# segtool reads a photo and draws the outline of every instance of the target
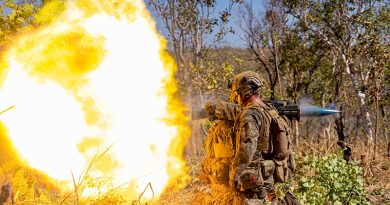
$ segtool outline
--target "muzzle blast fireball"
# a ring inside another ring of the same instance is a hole
[[[49,201],[54,197],[30,197],[40,201],[39,204],[77,204],[68,202],[73,198],[87,201],[105,199],[106,193],[123,197],[126,202],[137,198],[140,205],[139,193],[143,193],[143,200],[156,199],[166,190],[174,190],[185,186],[189,178],[186,163],[183,154],[190,132],[184,112],[187,108],[176,96],[177,88],[174,76],[176,69],[174,61],[166,51],[166,42],[157,31],[156,26],[143,0],[76,0],[72,1],[52,0],[47,2],[34,18],[40,25],[27,27],[15,37],[0,54],[0,98],[1,106],[16,106],[1,116],[0,127],[0,181],[13,178],[15,167],[31,167],[50,177],[44,182],[60,183],[61,192],[71,193],[71,197],[65,197],[58,202]],[[17,204],[31,204],[23,193],[35,193],[33,185],[24,189],[18,188],[14,198]],[[153,189],[144,190],[149,184],[153,185]],[[111,204],[115,202],[100,202],[96,204]]]

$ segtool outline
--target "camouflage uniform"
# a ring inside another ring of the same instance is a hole
[[[249,104],[244,107],[235,124],[236,142],[236,150],[230,171],[230,185],[241,189],[248,198],[255,198],[264,199],[266,192],[272,190],[273,184],[274,183],[273,178],[274,165],[269,155],[270,143],[270,133],[271,115],[265,110],[270,108],[260,106],[256,104]],[[257,174],[256,182],[250,182],[246,183],[246,177]]]
[[[208,134],[205,141],[206,157],[202,162],[202,167],[204,175],[203,178],[207,181],[212,184],[223,184],[228,185],[229,177],[229,169],[233,155],[234,144],[232,134],[233,130],[233,122],[226,120],[218,120],[209,130]]]
[[[220,101],[215,103],[213,102],[209,102],[205,105],[205,109],[209,118],[214,119],[225,120],[234,122],[239,114],[242,110],[240,106],[237,104]]]
[[[229,182],[230,186],[244,194],[247,199],[245,204],[262,204],[266,198],[271,196],[274,203],[276,203],[274,191],[274,175],[276,182],[281,182],[287,180],[287,160],[277,160],[278,153],[288,154],[287,150],[289,141],[287,133],[288,125],[286,122],[280,123],[282,119],[274,108],[263,103],[259,97],[260,92],[263,84],[259,75],[254,72],[248,71],[240,74],[234,78],[230,88],[231,89],[230,96],[231,101],[242,105],[242,111],[237,118],[234,126],[236,146],[235,153],[230,170]],[[300,204],[291,194],[287,194],[289,198],[293,197],[293,201],[287,204]],[[278,147],[273,146],[277,141]],[[288,200],[283,201],[288,202]]]
[[[242,108],[238,104],[223,102],[208,103],[205,108],[209,118],[218,120],[210,130],[206,140],[206,150],[207,156],[203,163],[203,167],[204,171],[212,185],[213,194],[201,200],[201,204],[207,203],[208,204],[263,204],[267,192],[272,194],[274,182],[284,182],[287,178],[282,179],[278,174],[284,176],[285,170],[280,170],[282,163],[278,166],[278,156],[272,156],[271,133],[274,132],[271,128],[271,121],[279,116],[276,111],[272,106],[262,105],[254,103],[249,104]],[[230,154],[221,158],[215,152],[215,148],[221,141],[224,144],[231,144],[235,145],[233,149],[235,153],[234,160]],[[292,194],[287,193],[283,201],[287,204],[299,204]],[[236,191],[227,189],[228,179],[231,186],[235,187]],[[227,168],[230,164],[230,176],[228,176]],[[251,176],[257,176],[256,181],[252,181]],[[234,133],[231,131],[234,123]],[[224,193],[224,196],[219,194]]]
[[[209,118],[216,120],[215,122],[209,130],[205,141],[206,157],[202,162],[202,172],[200,178],[208,183],[209,188],[202,188],[202,190],[209,190],[207,191],[202,191],[196,195],[194,199],[191,203],[193,205],[202,205],[206,204],[213,205],[223,205],[227,204],[232,205],[242,205],[244,199],[241,194],[237,193],[229,187],[229,168],[230,168],[234,153],[234,135],[233,130],[234,120],[240,111],[241,109],[238,105],[222,102],[220,103],[208,103],[205,108],[206,111]]]
[[[234,121],[241,111],[241,107],[236,104],[224,102],[216,102],[218,103],[208,102],[204,109],[209,119],[215,120],[215,122],[209,130],[205,140],[206,158],[202,162],[203,174],[202,179],[205,179],[212,184],[222,184],[229,185],[229,169],[234,155],[235,143],[235,138],[233,130]]]

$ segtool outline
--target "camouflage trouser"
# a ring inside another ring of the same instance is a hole
[[[287,192],[283,199],[283,203],[287,205],[300,205],[300,202],[298,200],[292,193],[288,192]]]

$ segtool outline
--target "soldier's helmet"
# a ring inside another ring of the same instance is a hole
[[[246,71],[237,75],[229,82],[228,86],[230,90],[230,94],[229,97],[232,102],[240,104],[240,105],[247,99],[251,96],[258,92],[260,92],[264,84],[262,79],[258,73],[251,71]]]

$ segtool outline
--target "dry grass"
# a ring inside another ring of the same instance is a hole
[[[3,204],[124,204],[141,205],[150,204],[175,205],[190,204],[198,193],[211,193],[211,188],[203,183],[197,178],[201,169],[201,161],[204,156],[204,151],[198,152],[198,155],[188,155],[187,159],[190,169],[189,173],[193,180],[184,188],[176,192],[166,192],[161,196],[159,200],[147,201],[143,199],[143,194],[137,194],[135,199],[130,201],[125,199],[120,191],[121,187],[112,187],[109,179],[93,178],[88,174],[93,170],[94,163],[110,149],[108,148],[101,153],[97,154],[80,177],[73,177],[73,190],[66,193],[61,192],[57,187],[61,187],[61,182],[54,181],[50,179],[45,175],[35,170],[22,165],[14,163],[8,164],[3,164],[1,168],[0,183],[2,188],[0,196],[0,203],[8,190],[7,202]],[[360,165],[364,170],[365,182],[365,188],[367,199],[373,204],[390,204],[390,160],[387,156],[385,142],[378,146],[375,155],[372,148],[367,147],[364,143],[349,144],[352,148],[352,159]],[[339,151],[336,138],[320,140],[301,140],[301,144],[296,148],[296,152],[302,156],[309,155],[322,156]],[[85,197],[82,193],[90,187],[103,189],[109,191],[98,193],[97,195]],[[144,191],[149,190],[153,191],[153,184],[148,184]],[[124,186],[129,184],[125,182]]]
[[[355,152],[354,159],[359,162],[359,164],[363,169],[365,181],[365,189],[367,196],[368,200],[374,204],[390,204],[390,159],[387,155],[385,144],[378,145],[378,151],[374,152],[372,148],[369,148],[362,143],[358,143],[354,148]]]
[[[203,185],[192,182],[185,188],[176,192],[165,192],[161,197],[157,204],[166,205],[177,205],[190,204],[191,202],[199,191],[199,190]]]
[[[368,147],[363,143],[348,144],[352,149],[352,160],[362,167],[364,172],[365,182],[364,186],[367,199],[373,204],[390,204],[390,158],[387,157],[385,142],[378,146],[374,159],[374,152],[372,147]],[[187,160],[189,163],[191,171],[190,173],[193,178],[193,180],[186,188],[175,193],[166,193],[159,202],[159,204],[169,205],[189,204],[199,192],[206,193],[211,192],[210,187],[201,182],[197,177],[200,171],[201,167],[200,163],[205,153],[199,155],[189,156]],[[340,151],[336,137],[331,137],[328,139],[301,139],[299,146],[295,147],[295,152],[301,156],[311,155],[321,157],[332,153],[336,153]]]
[[[2,166],[1,185],[2,188],[1,193],[2,196],[0,202],[7,204],[52,204],[57,201],[61,198],[61,192],[58,188],[61,183],[52,180],[47,176],[38,171],[19,164],[14,164],[12,165]],[[7,195],[8,197],[4,196]]]
[[[374,152],[373,146],[367,146],[365,140],[354,140],[355,142],[351,144],[347,144],[352,148],[352,160],[358,164],[363,170],[365,181],[364,187],[367,199],[373,204],[390,204],[390,159],[387,155],[387,143],[378,143],[377,145],[376,152]],[[334,137],[329,139],[315,140],[301,140],[301,144],[296,148],[296,152],[302,156],[311,155],[320,157],[332,153],[336,153],[340,149],[337,143],[337,138]]]
[[[199,149],[197,153],[192,155],[187,155],[187,161],[189,168],[189,174],[192,180],[184,189],[174,192],[165,192],[161,197],[157,204],[166,205],[177,205],[190,204],[196,195],[200,192],[206,192],[210,190],[209,186],[201,182],[198,178],[202,168],[201,163],[202,159],[205,157],[205,153],[204,149]]]
[[[0,176],[0,187],[2,188],[0,192],[0,204],[57,204],[61,205],[76,204],[134,204],[147,204],[150,202],[144,202],[141,194],[137,200],[132,200],[126,201],[121,188],[129,185],[131,181],[125,183],[119,186],[113,186],[111,178],[94,177],[90,174],[94,171],[95,166],[102,157],[109,151],[110,147],[109,147],[94,156],[84,171],[77,177],[72,174],[73,189],[69,191],[63,191],[62,187],[67,187],[67,183],[65,182],[56,181],[38,171],[31,168],[22,163],[14,163],[2,164],[1,169],[2,173]],[[89,189],[97,190],[96,194],[87,196],[83,193]],[[152,188],[152,184],[149,184],[148,187]]]

